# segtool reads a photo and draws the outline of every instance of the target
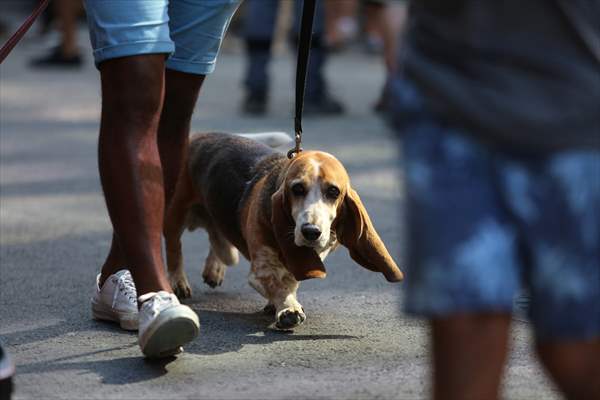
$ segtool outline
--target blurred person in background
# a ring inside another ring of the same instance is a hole
[[[271,51],[278,10],[281,3],[277,0],[245,0],[244,5],[242,35],[244,39],[248,60],[244,81],[246,93],[242,106],[243,113],[255,115],[264,115],[267,109],[270,78],[268,74],[268,66],[271,59]],[[344,108],[340,102],[332,97],[328,89],[325,76],[325,68],[328,50],[324,38],[324,15],[323,2],[318,0],[313,30],[312,45],[310,54],[304,108],[304,115],[337,115],[344,112]],[[294,2],[293,47],[297,46],[302,10],[302,1]]]
[[[333,51],[339,50],[354,42],[359,33],[359,25],[357,16],[359,5],[359,0],[324,0],[325,14],[325,22],[324,33],[327,46]]]
[[[81,0],[53,0],[53,15],[56,26],[60,36],[60,43],[56,46],[50,49],[49,53],[31,60],[30,65],[36,68],[59,67],[77,67],[82,66],[83,60],[78,47],[77,34],[77,28],[78,18],[82,15],[83,9]]]
[[[580,0],[479,1],[475,0],[423,0],[411,2],[407,35],[401,54],[400,75],[392,82],[393,108],[396,126],[402,134],[403,160],[406,175],[408,263],[404,308],[408,313],[429,319],[431,330],[434,399],[497,399],[507,352],[514,297],[522,286],[528,287],[531,298],[529,316],[534,330],[537,355],[560,390],[568,399],[600,399],[600,160],[600,2]]]
[[[387,105],[389,94],[389,89],[391,78],[397,73],[397,64],[400,38],[405,26],[407,6],[407,1],[401,0],[365,0],[365,3],[369,5],[371,25],[381,37],[383,54],[386,73],[386,78],[379,99],[373,108],[377,112],[383,112],[387,109]]]
[[[388,4],[393,4],[391,0],[361,0],[364,6],[362,11],[364,18],[363,26],[364,36],[364,43],[367,53],[379,54],[384,52],[384,38],[386,25],[385,12]]]
[[[332,0],[324,2],[327,17],[326,38],[328,47],[338,51],[355,41],[360,31],[358,26],[362,24],[362,41],[365,45],[360,49],[367,52],[367,57],[378,57],[382,53],[386,74],[386,78],[378,100],[372,109],[377,112],[385,112],[390,78],[395,75],[397,61],[397,53],[399,49],[399,39],[404,28],[406,18],[407,0]]]

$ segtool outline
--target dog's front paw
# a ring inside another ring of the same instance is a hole
[[[192,290],[186,277],[185,276],[181,276],[176,279],[171,279],[171,284],[175,295],[181,300],[192,297]]]
[[[275,327],[278,329],[283,330],[290,330],[302,324],[306,320],[306,316],[302,307],[292,307],[282,310],[277,314]]]

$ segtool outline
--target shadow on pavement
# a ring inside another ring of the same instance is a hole
[[[69,338],[71,336],[79,340],[77,337],[80,332],[86,332],[86,334],[92,332],[104,333],[112,335],[121,334],[125,337],[129,337],[134,338],[135,332],[126,331],[118,327],[118,325],[111,322],[105,322],[93,320],[88,317],[86,320],[78,321],[76,323],[65,321],[57,324],[30,329],[1,334],[2,339],[11,346],[20,346],[43,341],[50,340],[61,337]]]
[[[79,371],[89,371],[102,376],[102,383],[115,385],[128,384],[146,381],[158,378],[168,373],[166,366],[177,359],[175,357],[171,357],[159,360],[147,360],[141,356],[135,356],[88,361],[69,361],[71,360],[89,357],[97,357],[104,353],[128,349],[138,344],[136,342],[129,345],[114,347],[97,351],[91,352],[60,358],[54,360],[31,363],[18,366],[18,374],[22,375],[39,373],[74,370]]]
[[[286,331],[280,331],[270,327],[273,321],[273,317],[260,312],[251,313],[225,312],[210,310],[194,309],[200,315],[201,325],[201,340],[196,340],[190,345],[186,346],[186,351],[195,354],[212,355],[238,351],[245,345],[265,345],[277,342],[296,341],[337,340],[358,340],[359,336],[332,334],[302,334]]]
[[[360,339],[356,336],[324,334],[296,334],[267,328],[272,318],[261,313],[220,312],[216,311],[198,310],[201,316],[202,324],[200,337],[186,347],[186,354],[213,355],[238,351],[245,345],[264,345],[284,341],[347,340]],[[20,364],[17,371],[19,375],[35,374],[60,371],[87,371],[101,376],[103,384],[118,385],[149,381],[167,374],[167,366],[178,358],[172,357],[160,360],[147,360],[142,355],[119,357],[119,352],[137,350],[137,341],[127,338],[128,344],[58,358],[51,360]],[[3,335],[3,338],[13,345],[21,345],[36,340],[50,339],[60,336],[66,336],[73,331],[73,326],[65,323]],[[97,322],[78,328],[87,331],[91,328],[114,333],[121,332],[133,339],[135,334],[128,334],[114,325]]]

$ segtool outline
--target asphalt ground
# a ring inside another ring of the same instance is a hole
[[[182,398],[223,399],[425,399],[429,392],[428,345],[426,324],[401,314],[402,284],[388,284],[380,274],[371,273],[355,264],[343,249],[327,258],[328,278],[301,283],[299,298],[309,319],[291,335],[271,330],[271,319],[259,312],[266,302],[247,285],[248,262],[229,269],[223,286],[213,291],[202,283],[201,268],[208,251],[205,233],[185,234],[184,259],[195,295],[187,303],[201,316],[201,335],[176,358],[155,362],[146,361],[139,351],[136,335],[119,330],[115,325],[93,321],[89,310],[94,280],[110,244],[111,229],[99,185],[96,152],[100,107],[99,80],[84,37],[80,38],[88,60],[84,69],[68,71],[33,71],[26,66],[29,58],[43,52],[43,45],[30,39],[17,48],[0,70],[0,337],[17,362],[15,399],[153,399]],[[402,172],[399,167],[399,144],[381,120],[371,112],[383,81],[383,69],[378,59],[355,53],[334,56],[327,69],[332,92],[344,102],[348,112],[342,117],[305,119],[305,148],[330,151],[345,164],[381,236],[399,264],[403,266],[401,208],[403,199]],[[269,114],[264,118],[248,118],[239,114],[244,57],[235,51],[222,54],[215,73],[206,80],[193,122],[193,131],[255,132],[292,129],[293,66],[290,54],[280,54],[274,60]],[[533,354],[528,324],[515,320],[502,395],[510,399],[550,399],[558,397]]]

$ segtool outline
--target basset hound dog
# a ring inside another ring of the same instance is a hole
[[[358,194],[351,186],[349,177],[343,165],[332,155],[319,151],[303,151],[290,160],[286,156],[266,145],[250,139],[233,135],[209,133],[194,135],[190,141],[189,153],[165,218],[165,237],[169,277],[175,293],[181,298],[190,297],[191,289],[183,268],[181,236],[185,229],[204,228],[208,233],[210,248],[203,271],[204,281],[213,288],[222,283],[227,265],[235,265],[239,260],[239,252],[250,261],[249,284],[269,301],[265,310],[274,312],[278,329],[291,329],[301,324],[306,318],[303,308],[296,297],[300,281],[312,278],[323,278],[327,275],[322,260],[340,244],[348,248],[350,256],[360,265],[370,270],[382,273],[389,282],[403,280],[403,274],[390,255],[375,229]]]

